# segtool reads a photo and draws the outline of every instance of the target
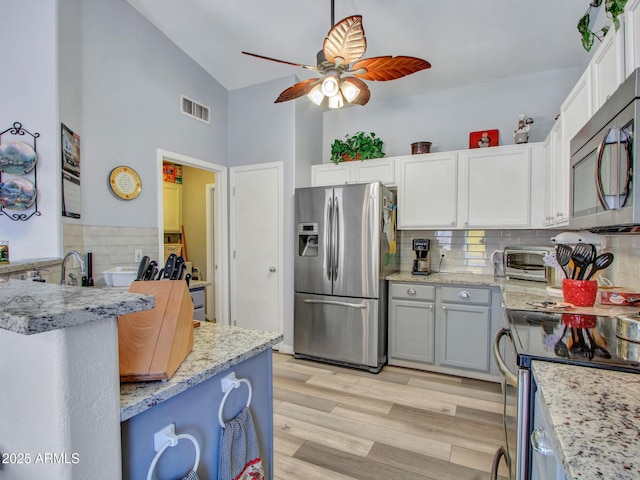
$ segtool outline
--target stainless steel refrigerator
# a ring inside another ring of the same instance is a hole
[[[387,361],[387,288],[386,275],[398,271],[399,255],[395,245],[395,195],[380,183],[372,183],[295,189],[295,219],[296,231],[295,254],[294,350],[296,358],[306,358],[365,369],[377,373]]]

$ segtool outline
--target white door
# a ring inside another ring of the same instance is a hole
[[[230,168],[231,192],[231,201],[230,205],[232,266],[231,271],[231,319],[232,325],[269,331],[282,332],[283,293],[282,263],[283,225],[283,189],[282,162]]]

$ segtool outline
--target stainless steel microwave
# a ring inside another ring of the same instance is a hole
[[[633,226],[640,225],[639,191],[633,177],[636,154],[635,129],[635,120],[640,115],[640,70],[636,70],[612,95],[570,142],[570,228],[576,228],[616,232],[634,231]]]
[[[504,248],[503,257],[504,274],[507,278],[547,282],[547,270],[543,257],[554,251],[554,247],[516,246],[509,246]]]

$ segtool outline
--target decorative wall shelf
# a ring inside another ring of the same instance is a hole
[[[0,133],[0,216],[5,216],[14,221],[25,221],[35,215],[40,217],[41,213],[38,209],[37,180],[37,138],[41,135],[37,133],[32,133],[22,127],[21,122],[14,122],[12,126]],[[3,135],[11,135],[17,137],[26,135],[31,136],[31,144],[14,139],[9,142],[3,139]],[[28,158],[31,153],[35,159]],[[17,213],[9,213],[13,211]]]

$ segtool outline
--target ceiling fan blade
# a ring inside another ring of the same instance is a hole
[[[314,71],[318,71],[318,68],[315,66],[306,65],[302,64],[294,63],[277,59],[247,52],[242,51],[243,54],[266,60],[272,61],[289,65],[295,66]]]
[[[364,30],[362,24],[362,17],[359,15],[355,15],[346,18],[334,25],[328,33],[323,45],[323,52],[326,59],[331,62],[337,65],[352,63],[362,57],[366,50],[366,40]]]
[[[287,101],[292,100],[307,94],[315,85],[322,80],[313,78],[312,79],[308,79],[301,82],[297,83],[283,91],[275,101],[274,103],[278,103]]]
[[[353,64],[351,68],[352,73],[358,77],[366,80],[381,81],[387,81],[397,79],[431,67],[431,64],[425,60],[413,57],[403,56],[382,56],[363,59]],[[358,72],[358,69],[365,69],[365,72]]]
[[[365,82],[355,77],[345,77],[342,82],[346,82],[350,83],[359,89],[360,91],[357,97],[349,103],[360,105],[363,106],[367,104],[370,98],[370,91],[368,87]]]

